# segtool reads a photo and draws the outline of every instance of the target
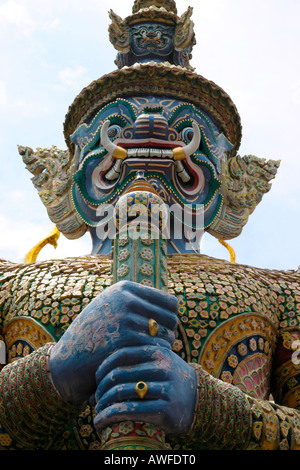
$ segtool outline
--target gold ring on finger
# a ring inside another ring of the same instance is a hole
[[[154,319],[150,319],[149,322],[149,332],[152,337],[155,337],[157,333],[159,328],[158,324]]]
[[[135,390],[138,395],[140,399],[143,399],[145,396],[148,390],[148,387],[146,383],[142,381],[141,381],[137,383],[135,387]]]

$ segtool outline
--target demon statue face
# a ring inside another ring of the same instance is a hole
[[[237,153],[241,138],[240,117],[230,97],[214,83],[195,73],[189,64],[192,49],[195,44],[191,7],[179,18],[174,0],[135,0],[132,15],[124,20],[111,11],[110,40],[118,52],[116,63],[119,68],[88,85],[75,99],[68,111],[64,125],[64,132],[68,150],[62,151],[55,148],[33,150],[27,147],[18,147],[27,169],[33,174],[33,183],[46,207],[50,218],[67,238],[79,238],[89,229],[93,242],[93,253],[111,253],[113,209],[118,199],[136,178],[146,180],[169,208],[170,222],[167,236],[169,253],[197,251],[203,229],[219,239],[230,239],[239,235],[248,218],[270,187],[270,180],[275,176],[279,163],[250,156],[241,158]]]
[[[112,215],[109,211],[110,204],[113,207],[120,196],[137,176],[142,173],[147,180],[170,209],[170,216],[173,221],[170,225],[169,252],[185,251],[193,248],[184,248],[195,233],[208,226],[220,209],[222,198],[220,194],[222,161],[226,152],[232,148],[231,144],[218,130],[211,120],[195,106],[185,102],[167,98],[153,96],[151,97],[133,97],[125,99],[117,99],[98,111],[91,121],[78,127],[71,137],[72,142],[79,148],[79,155],[78,169],[74,176],[73,198],[76,208],[83,220],[92,228],[94,243],[99,237],[99,245],[103,243],[104,234],[103,226],[99,224],[104,215],[107,222]],[[183,221],[182,231],[175,233],[176,223]],[[109,248],[109,232],[105,243]]]

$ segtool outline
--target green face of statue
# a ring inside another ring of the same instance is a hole
[[[219,131],[208,116],[196,107],[188,103],[167,98],[155,97],[133,97],[125,99],[118,99],[99,110],[90,121],[79,126],[71,137],[80,152],[78,168],[74,176],[73,197],[76,208],[80,215],[90,227],[95,239],[96,228],[103,216],[103,208],[115,204],[119,197],[140,173],[150,183],[168,207],[176,208],[182,213],[187,209],[190,218],[186,225],[190,225],[193,230],[205,229],[211,223],[218,211],[222,202],[220,187],[221,164],[226,152],[232,148],[231,144]],[[179,240],[175,241],[171,234],[170,251],[186,251]],[[201,207],[202,222],[196,221],[196,215]]]

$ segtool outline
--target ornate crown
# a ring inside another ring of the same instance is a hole
[[[109,14],[112,21],[109,27],[109,37],[112,44],[118,51],[118,55],[116,61],[116,65],[120,68],[133,65],[136,63],[144,63],[153,60],[157,62],[165,62],[181,66],[193,70],[189,63],[193,47],[196,43],[194,31],[194,24],[191,18],[193,10],[190,6],[181,17],[177,17],[177,9],[174,0],[165,1],[159,0],[136,0],[133,9],[133,14],[124,19],[120,17],[111,10]]]

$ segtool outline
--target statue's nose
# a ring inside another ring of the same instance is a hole
[[[166,140],[168,131],[168,123],[165,117],[160,114],[141,114],[137,119],[134,126],[134,139],[142,139],[149,138]]]

